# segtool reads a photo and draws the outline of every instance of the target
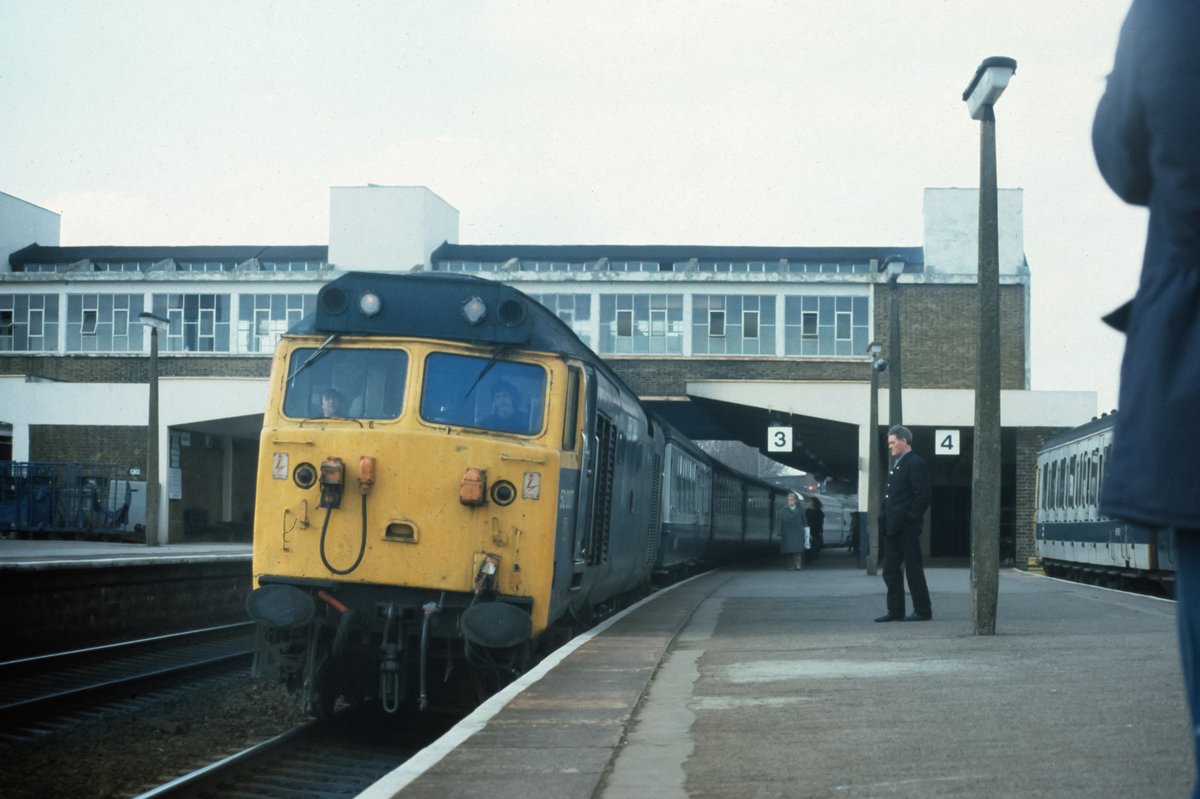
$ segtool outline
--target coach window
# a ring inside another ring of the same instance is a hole
[[[1080,455],[1078,464],[1079,478],[1076,493],[1076,503],[1078,507],[1086,507],[1087,503],[1088,487],[1090,467],[1090,460],[1086,453]]]
[[[283,408],[284,415],[293,418],[317,418],[392,419],[399,417],[402,410],[409,355],[403,350],[316,348],[298,348],[291,354]]]
[[[547,374],[542,367],[535,364],[445,353],[433,353],[426,357],[420,407],[421,417],[430,422],[478,428],[533,436],[543,428]]]
[[[1088,503],[1093,506],[1097,503],[1098,499],[1099,477],[1099,449],[1093,449],[1089,462],[1089,480]]]

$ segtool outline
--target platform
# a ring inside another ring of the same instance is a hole
[[[0,539],[0,569],[47,569],[90,566],[103,567],[140,562],[181,563],[200,563],[228,560],[250,560],[253,551],[250,543],[198,543],[172,544],[150,547],[143,544],[67,540],[63,539],[34,540],[28,539]]]
[[[1001,571],[997,634],[973,636],[968,569],[929,568],[934,617],[930,622],[874,623],[885,610],[883,580],[857,569],[846,554],[827,552],[814,568],[717,572],[697,577],[639,605],[534,670],[362,796],[372,799],[487,795],[491,799],[527,799],[531,796],[618,799],[696,797],[1070,797],[1187,796],[1193,779],[1191,746],[1175,635],[1173,602],[1064,582],[1016,570]]]

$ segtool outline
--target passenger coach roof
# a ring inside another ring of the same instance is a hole
[[[1078,440],[1110,428],[1115,424],[1116,413],[1114,412],[1090,421],[1084,424],[1058,434],[1046,440],[1042,446],[1042,451]]]

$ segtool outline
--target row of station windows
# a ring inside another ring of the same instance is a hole
[[[532,296],[567,322],[582,340],[602,354],[684,354],[685,317],[691,332],[691,355],[846,356],[864,354],[869,338],[869,301],[867,296],[837,295],[796,295],[779,298],[775,295],[671,294],[599,295],[599,319],[592,320],[592,294],[541,294]]]
[[[867,295],[777,295],[661,294],[545,294],[532,296],[562,318],[588,346],[603,354],[685,354],[685,340],[690,334],[690,355],[799,356],[851,356],[864,354],[869,337],[869,301]],[[149,347],[144,326],[138,323],[138,315],[148,309],[171,323],[159,345],[167,352],[229,353],[271,353],[282,333],[314,309],[315,294],[217,293],[69,293],[61,294],[0,294],[0,352],[138,353]]]
[[[149,346],[145,326],[137,318],[146,310],[168,320],[169,328],[160,338],[160,348],[169,352],[273,353],[280,336],[291,326],[315,310],[316,294],[148,294],[69,293],[62,296],[55,294],[0,295],[0,351],[26,352],[111,353],[141,353]],[[59,311],[65,303],[65,318]]]

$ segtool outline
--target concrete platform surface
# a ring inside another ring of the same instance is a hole
[[[927,622],[874,623],[884,611],[883,581],[853,567],[850,557],[829,551],[813,569],[716,572],[700,576],[638,606],[492,700],[439,741],[362,795],[366,797],[600,797],[604,799],[702,797],[1165,797],[1189,795],[1194,771],[1174,627],[1175,604],[1009,570],[1001,572],[997,635],[973,636],[969,571],[960,567],[928,569],[935,619]]]
[[[199,543],[173,544],[151,547],[141,544],[86,541],[52,540],[0,539],[0,569],[41,569],[88,566],[105,567],[127,563],[154,561],[165,563],[188,563],[211,562],[215,560],[251,560],[252,546],[247,543]]]

